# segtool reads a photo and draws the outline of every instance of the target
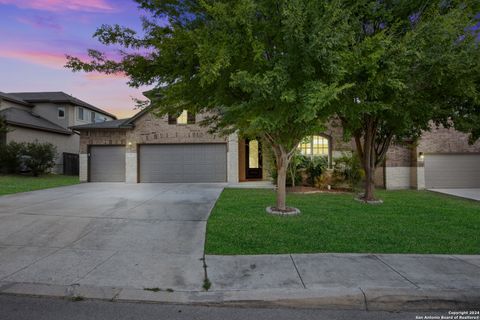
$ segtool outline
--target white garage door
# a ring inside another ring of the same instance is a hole
[[[432,154],[430,155],[425,155],[425,182],[426,188],[480,188],[480,154]]]
[[[172,144],[170,145],[141,145],[139,149],[139,164],[140,182],[225,182],[227,174],[227,155],[226,144]]]

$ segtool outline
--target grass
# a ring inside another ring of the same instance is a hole
[[[0,195],[13,194],[15,193],[31,191],[56,187],[63,186],[71,185],[79,183],[78,176],[69,176],[49,174],[37,177],[18,175],[0,175]]]
[[[207,231],[206,254],[260,254],[344,252],[357,253],[427,253],[450,254],[480,254],[480,203],[426,191],[403,190],[399,191],[377,191],[377,196],[384,200],[383,205],[368,205],[355,201],[352,194],[288,194],[287,204],[301,209],[301,215],[292,217],[272,216],[264,212],[267,206],[274,204],[275,195],[272,190],[234,189],[225,189],[218,200],[208,221]]]

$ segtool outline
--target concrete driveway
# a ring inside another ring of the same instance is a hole
[[[200,290],[203,284],[204,272],[202,261],[207,217],[224,186],[220,184],[134,184],[112,183],[90,183],[0,197],[0,282],[39,283],[65,285],[78,284],[111,287],[152,288],[183,290]]]
[[[445,194],[459,197],[473,200],[480,201],[480,188],[467,188],[463,189],[457,188],[453,188],[449,189],[429,189],[430,191],[437,192]]]

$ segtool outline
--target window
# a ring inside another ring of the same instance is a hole
[[[94,123],[95,123],[96,115],[94,111],[92,111],[91,114],[91,122]]]
[[[63,107],[59,107],[58,110],[58,118],[65,118],[65,108]]]
[[[303,155],[311,156],[322,155],[329,156],[329,140],[323,136],[316,135],[307,137],[300,143],[298,147],[300,151]]]
[[[84,120],[84,109],[80,107],[78,107],[78,119],[80,120]]]
[[[170,115],[168,115],[168,124],[195,124],[195,114],[187,111],[188,110],[184,110],[180,115],[179,117],[175,117]]]
[[[256,169],[259,168],[259,144],[257,140],[250,140],[248,144],[248,149],[249,147],[248,154],[249,157],[248,162],[248,167],[252,169]]]
[[[176,123],[179,124],[187,124],[188,122],[188,112],[187,110],[183,110],[183,111],[177,119]]]

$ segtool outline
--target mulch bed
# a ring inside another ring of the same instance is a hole
[[[304,186],[297,186],[295,187],[287,187],[287,193],[309,194],[316,193],[329,193],[333,194],[346,193],[350,193],[353,191],[346,189],[329,189],[331,190],[323,189],[319,189],[314,187]]]

